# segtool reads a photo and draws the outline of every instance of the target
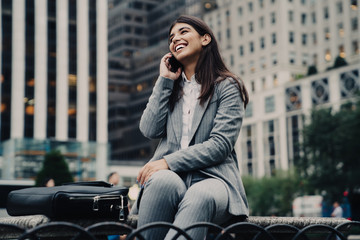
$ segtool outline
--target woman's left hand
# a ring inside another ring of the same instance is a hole
[[[158,160],[150,162],[144,165],[140,171],[137,177],[137,181],[139,182],[142,187],[154,173],[160,170],[164,170],[169,169],[168,165],[165,159],[160,159],[162,160]]]

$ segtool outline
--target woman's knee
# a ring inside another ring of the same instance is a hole
[[[161,170],[154,173],[145,184],[145,189],[149,188],[154,189],[159,189],[163,191],[171,190],[171,189],[183,191],[185,192],[186,191],[186,187],[182,179],[174,172],[170,170]]]
[[[225,187],[222,183],[217,180],[212,181],[206,180],[204,182],[200,182],[195,184],[189,188],[184,197],[184,199],[187,203],[195,206],[199,208],[212,208],[216,209],[218,205],[228,201],[228,196],[227,191]]]

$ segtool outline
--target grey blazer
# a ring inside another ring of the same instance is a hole
[[[240,93],[233,79],[229,78],[216,84],[213,96],[202,106],[197,104],[195,110],[190,137],[190,143],[187,149],[180,149],[180,143],[182,132],[182,107],[183,103],[182,98],[177,102],[173,111],[169,111],[169,97],[173,91],[174,81],[170,79],[159,77],[156,83],[140,121],[140,130],[146,138],[161,138],[158,146],[151,161],[158,160],[164,158],[172,171],[179,173],[183,172],[198,171],[214,178],[221,180],[225,185],[229,193],[229,212],[234,215],[248,215],[248,205],[245,192],[238,167],[237,158],[234,150],[234,146],[239,134],[244,113],[243,103],[240,97]]]

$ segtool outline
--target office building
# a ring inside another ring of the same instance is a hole
[[[267,0],[247,1],[226,0],[218,2],[218,8],[204,15],[205,21],[210,25],[220,44],[223,56],[230,69],[243,79],[250,93],[250,102],[247,108],[241,133],[236,147],[243,175],[252,175],[258,177],[274,175],[276,169],[287,170],[294,164],[294,160],[299,153],[298,145],[301,141],[301,130],[306,121],[312,108],[322,106],[331,107],[335,110],[340,108],[343,103],[354,97],[360,85],[359,73],[360,69],[360,53],[359,49],[360,39],[360,11],[358,0],[344,1],[332,0],[326,1],[304,0]],[[347,62],[348,66],[340,68],[333,68],[335,59]]]
[[[32,155],[41,156],[48,150],[43,146],[56,146],[46,142],[71,143],[75,146],[80,143],[79,147],[70,147],[71,151],[63,154],[71,154],[75,160],[90,159],[93,171],[88,178],[105,179],[107,163],[107,118],[108,92],[107,18],[108,6],[106,0],[2,0],[0,5],[1,19],[1,34],[0,38],[1,52],[1,89],[0,93],[1,109],[1,142],[5,148],[3,157],[4,169],[9,166],[10,172],[4,172],[8,178],[22,178],[22,169],[27,168],[25,163],[21,166],[22,158],[29,159]],[[36,163],[25,177],[34,177],[41,161]],[[92,145],[91,151],[87,151],[85,145]],[[27,149],[29,145],[38,147],[31,147]],[[20,153],[15,149],[21,149]]]

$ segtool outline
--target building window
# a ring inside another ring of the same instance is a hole
[[[273,53],[272,56],[272,63],[273,65],[277,65],[277,53]]]
[[[274,138],[273,136],[269,136],[268,138],[269,144],[269,150],[270,156],[274,156],[275,154],[275,147]],[[274,161],[275,160],[270,160],[270,165],[272,161],[273,163]]]
[[[253,53],[254,51],[254,42],[250,42],[249,44],[250,52]]]
[[[261,57],[260,60],[260,67],[261,69],[265,69],[266,67],[266,61],[265,57]]]
[[[289,43],[294,43],[294,32],[289,32]]]
[[[265,111],[266,113],[270,113],[275,111],[275,96],[268,96],[270,97],[266,97],[265,100]]]
[[[356,96],[360,89],[360,81],[359,70],[356,69],[351,71],[345,72],[340,74],[340,82],[341,98],[345,98],[352,97]]]
[[[255,71],[254,61],[250,61],[249,66],[251,74],[252,73],[256,72]]]
[[[248,174],[251,176],[253,176],[253,169],[251,161],[250,163],[249,161],[247,165],[248,167]]]
[[[273,159],[272,158],[269,162],[270,174],[271,176],[275,176],[276,172],[275,160]]]
[[[312,23],[315,24],[316,22],[316,13],[314,12],[313,11],[311,15],[312,17]]]
[[[273,12],[271,14],[271,23],[274,24],[276,23],[276,14],[277,13]]]
[[[238,15],[241,16],[243,15],[243,11],[242,7],[239,7],[238,10]]]
[[[338,23],[338,29],[339,35],[340,37],[344,37],[344,30],[343,23]]]
[[[254,92],[255,92],[255,82],[253,81],[251,81],[251,91]]]
[[[296,58],[295,54],[296,56],[295,52],[290,52],[289,55],[289,63],[291,64],[295,64],[295,56]]]
[[[336,6],[337,10],[338,15],[339,14],[343,13],[343,7],[342,2],[337,2]]]
[[[359,30],[358,29],[358,19],[359,18],[355,17],[351,19],[351,27],[353,31]]]
[[[261,80],[262,85],[262,89],[265,90],[266,88],[266,79],[264,76]]]
[[[358,41],[353,41],[352,44],[352,51],[354,55],[359,54],[359,46]]]
[[[326,7],[324,9],[324,19],[328,19],[329,17],[329,9],[330,8]]]
[[[274,74],[273,77],[273,86],[276,87],[278,86],[278,81],[277,74]]]
[[[293,22],[294,20],[294,12],[293,11],[289,11],[288,14],[289,22]]]
[[[327,49],[325,52],[325,60],[328,62],[332,61],[331,60],[331,56],[330,49]]]
[[[261,49],[264,49],[265,47],[265,39],[266,38],[262,37],[260,39],[260,45]]]
[[[226,35],[228,40],[231,39],[231,32],[229,28],[227,28],[226,31]]]
[[[244,47],[241,45],[239,48],[239,55],[242,56],[244,55]]]
[[[244,69],[244,65],[242,63],[239,67],[239,69],[240,75],[244,75],[245,73]]]
[[[307,34],[302,34],[302,45],[305,45],[303,46],[307,45]]]
[[[311,85],[311,93],[312,103],[315,105],[326,103],[329,101],[329,97],[330,93],[329,90],[328,79],[326,78],[322,78],[324,79],[317,80],[312,82]]]
[[[272,33],[272,43],[274,46],[277,42],[276,33]]]
[[[302,56],[302,64],[303,66],[307,66],[308,64],[308,57],[309,59],[308,54],[304,53]]]
[[[317,36],[315,32],[313,34],[312,32],[313,44],[316,45],[317,43]]]
[[[301,109],[302,105],[301,92],[301,87],[299,86],[295,86],[293,87],[287,88],[285,92],[286,100],[286,109],[287,111],[291,111]]]
[[[259,23],[260,29],[263,29],[265,24],[264,23],[264,16],[261,16],[259,20]]]
[[[243,27],[241,26],[240,25],[238,29],[239,31],[239,36],[243,36]]]
[[[324,29],[325,36],[325,40],[329,40],[330,38],[330,32],[328,27]]]
[[[340,45],[339,48],[339,55],[341,58],[345,58],[346,56],[344,48],[344,45]]]
[[[254,30],[253,22],[249,22],[249,31],[251,34]]]
[[[252,147],[251,140],[248,140],[247,143],[247,155],[248,159],[252,159]]]
[[[259,4],[260,8],[263,8],[264,6],[264,0],[259,0]]]
[[[306,0],[301,0],[302,5],[306,5]]]
[[[351,0],[351,9],[353,10],[357,10],[358,5],[357,4],[357,0]]]
[[[230,58],[230,65],[233,66],[234,64],[234,57],[231,53]]]
[[[301,21],[302,25],[306,25],[306,15],[307,17],[306,13],[302,13],[301,16]]]
[[[253,10],[253,3],[251,2],[248,3],[248,8],[251,13]]]

